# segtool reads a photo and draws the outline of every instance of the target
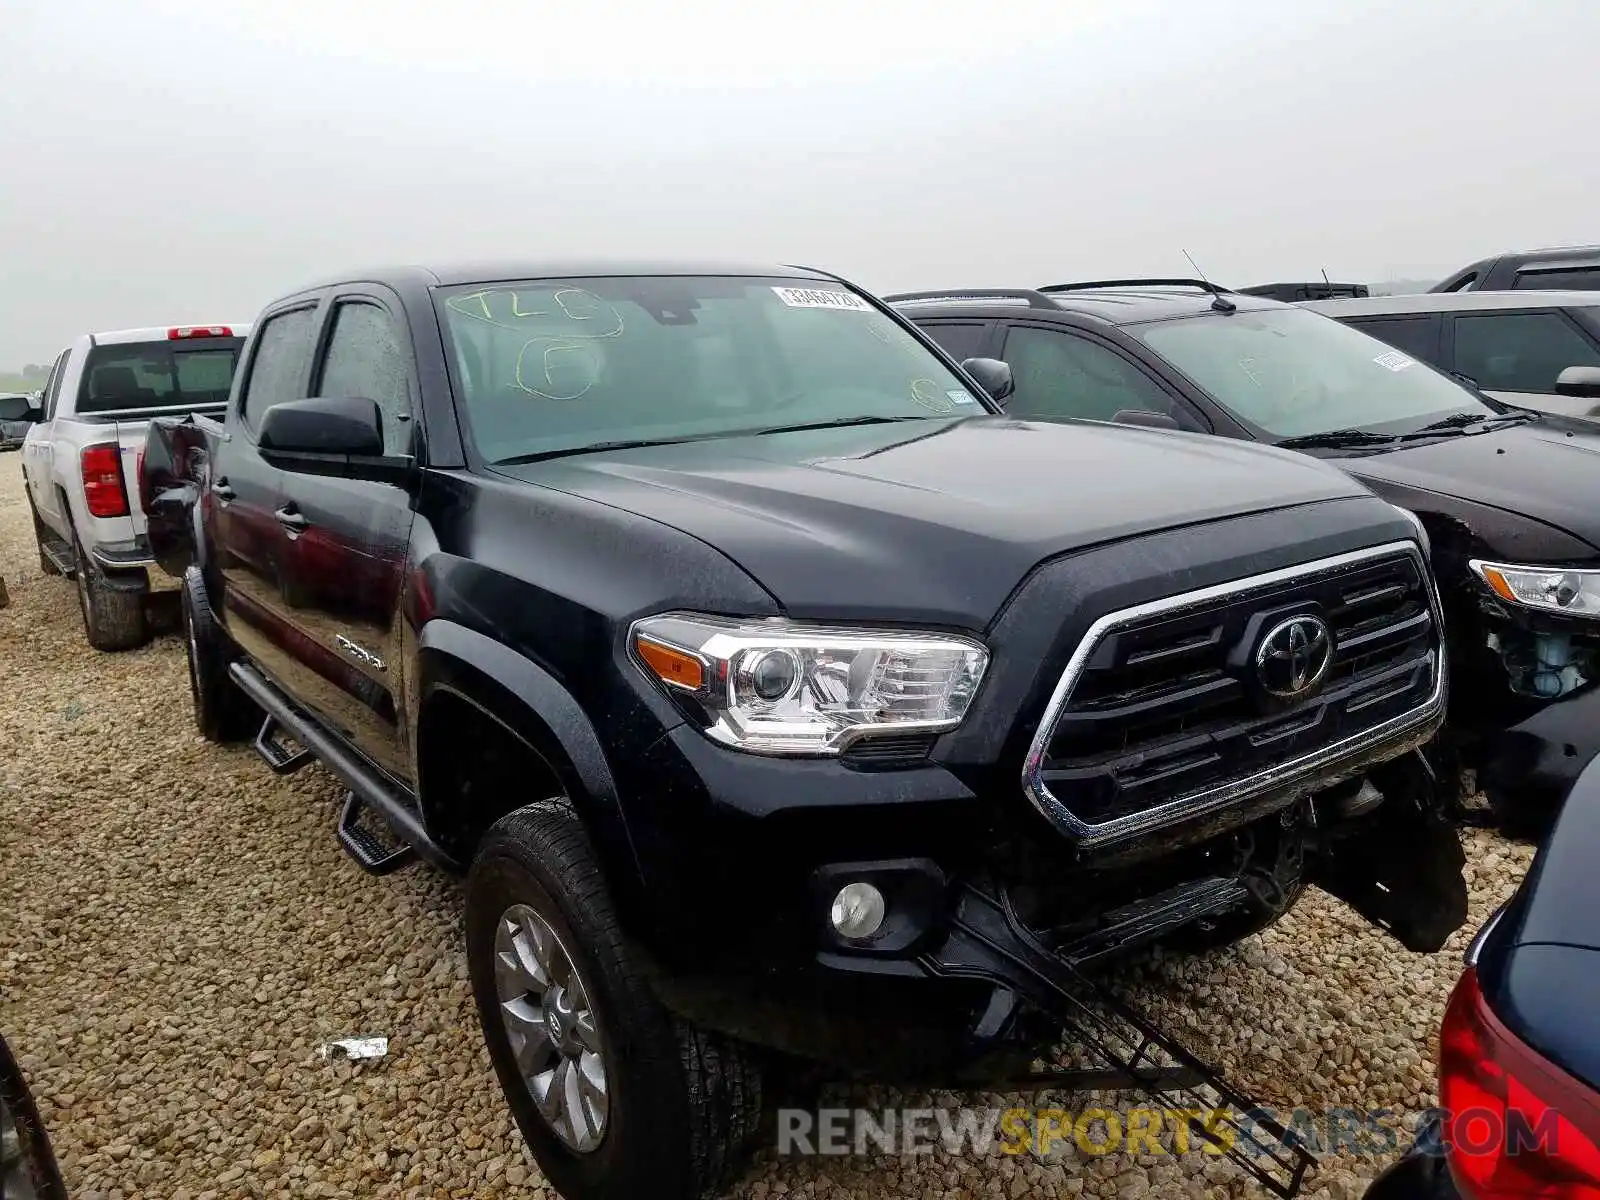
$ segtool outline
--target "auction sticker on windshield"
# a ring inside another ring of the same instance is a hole
[[[813,289],[773,286],[773,290],[785,305],[800,308],[818,308],[863,311],[872,311],[871,306],[859,297],[849,292],[824,289]]]
[[[1415,360],[1398,351],[1392,351],[1376,357],[1373,361],[1377,364],[1395,372],[1399,372],[1414,364]]]

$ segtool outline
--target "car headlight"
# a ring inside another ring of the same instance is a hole
[[[1600,571],[1550,567],[1510,565],[1471,560],[1469,565],[1499,597],[1509,602],[1544,611],[1590,617],[1600,616]]]
[[[835,755],[852,742],[872,735],[946,731],[960,724],[986,670],[989,652],[976,641],[951,635],[806,626],[779,619],[739,619],[675,612],[635,622],[629,637],[631,653],[641,669],[667,689],[691,696],[705,712],[707,734],[719,742],[752,752],[776,755]]]

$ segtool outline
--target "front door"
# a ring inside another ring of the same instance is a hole
[[[377,765],[399,780],[408,781],[411,771],[403,714],[403,655],[400,643],[400,599],[404,585],[413,512],[411,493],[397,484],[284,470],[274,517],[283,537],[279,571],[287,615],[298,636],[292,691]],[[312,376],[314,394],[325,397],[358,397],[375,401],[381,413],[386,456],[415,456],[420,442],[414,363],[397,299],[373,290],[338,295],[329,311]]]

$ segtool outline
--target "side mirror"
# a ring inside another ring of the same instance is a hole
[[[285,470],[404,483],[414,469],[414,461],[408,457],[383,455],[382,415],[374,400],[354,397],[322,397],[276,403],[263,413],[258,430],[258,445],[264,459]]]
[[[1600,367],[1590,366],[1572,366],[1563,370],[1558,376],[1555,383],[1555,392],[1560,395],[1584,398],[1600,398]]]
[[[983,389],[994,402],[1002,405],[1014,390],[1014,380],[1010,365],[1001,360],[979,357],[973,357],[962,361],[961,366]]]
[[[1112,419],[1114,423],[1181,431],[1183,426],[1169,414],[1145,410],[1124,409],[1117,412]]]

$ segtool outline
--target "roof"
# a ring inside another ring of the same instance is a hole
[[[1530,309],[1561,307],[1600,307],[1600,293],[1592,291],[1564,290],[1537,291],[1520,290],[1516,291],[1479,291],[1332,299],[1300,302],[1299,306],[1337,317],[1372,315],[1424,314],[1439,312]]]
[[[209,326],[226,326],[233,336],[242,338],[249,333],[251,321],[238,322],[175,322],[169,325],[96,332],[89,335],[95,343],[101,345],[151,341],[167,341],[171,328],[201,328]]]
[[[975,315],[991,308],[1013,313],[1017,307],[1072,312],[1091,316],[1114,326],[1211,313],[1215,295],[1198,287],[1155,285],[1154,284],[1049,292],[1026,289],[946,289],[940,292],[892,295],[884,298],[909,316],[925,309],[972,311]],[[1291,307],[1278,301],[1224,290],[1225,297],[1242,312]]]
[[[344,283],[369,282],[394,284],[404,282],[433,286],[448,286],[528,280],[625,276],[694,276],[781,277],[820,280],[833,278],[827,272],[802,266],[708,260],[669,260],[585,257],[581,258],[532,260],[502,259],[426,264],[396,265],[347,271],[312,282],[296,291],[308,291]]]

